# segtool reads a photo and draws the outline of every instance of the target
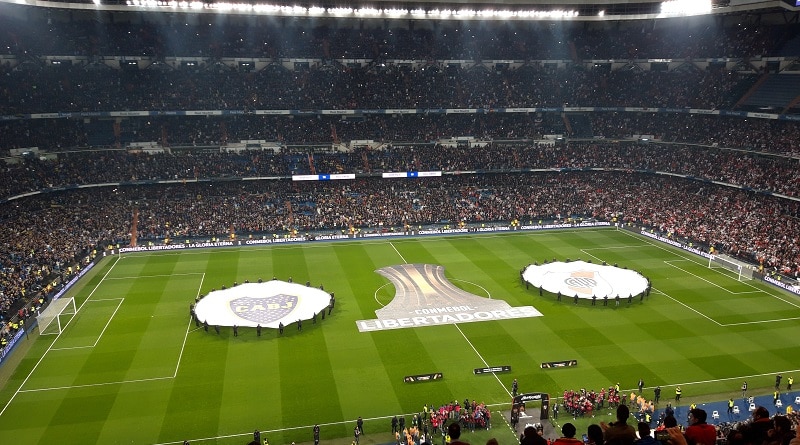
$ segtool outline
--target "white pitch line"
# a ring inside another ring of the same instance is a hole
[[[163,377],[158,377],[141,379],[127,380],[108,382],[96,383],[77,385],[72,385],[57,387],[50,387],[20,390],[19,392],[29,393],[59,390],[66,390],[80,388],[85,388],[106,386],[133,383],[154,381],[167,380],[173,379],[172,375]]]
[[[800,317],[790,317],[792,318],[773,319],[767,320],[763,320],[744,322],[740,322],[723,324],[722,326],[737,326],[741,325],[760,324],[767,323],[780,322],[785,321],[800,320]]]
[[[378,292],[385,287],[390,285],[392,283],[385,283],[385,284],[376,289],[374,293],[374,298],[377,303],[382,307],[385,307],[386,305],[379,301],[378,298]]]
[[[173,376],[173,378],[177,377],[178,372],[180,365],[182,362],[182,358],[185,348],[187,342],[188,336],[191,331],[192,317],[190,317],[183,340],[180,350],[175,370]],[[204,282],[205,276],[205,272],[203,272],[200,283],[197,290],[196,297],[199,297]]]
[[[114,311],[109,318],[98,337],[95,341],[94,346],[96,346],[99,341],[108,327],[124,301],[124,298],[121,298],[117,306]]]
[[[563,234],[578,233],[587,234],[587,229],[579,229],[573,230],[559,229],[555,231],[548,230],[536,231],[527,231],[519,233],[479,234],[475,235],[455,234],[429,235],[418,236],[410,235],[406,237],[394,238],[395,242],[413,241],[421,239],[431,242],[445,241],[449,238],[458,237],[465,239],[474,239],[508,237],[535,236],[546,236],[555,233]],[[385,244],[393,243],[380,238],[369,239],[329,241],[318,241],[313,244],[305,243],[297,243],[238,246],[237,248],[246,251],[269,250],[310,249],[327,248],[338,245],[362,245],[366,243]],[[228,249],[201,248],[189,251],[151,251],[131,252],[117,255],[123,258],[134,256],[141,257],[158,255],[168,256],[183,255],[210,255],[226,253]],[[597,231],[604,230],[611,230],[611,228],[602,226],[592,229]]]
[[[726,327],[743,325],[758,324],[787,321],[800,320],[800,317],[794,317],[777,319],[761,320],[745,322],[725,323],[721,323],[693,308],[681,302],[662,291],[652,288],[654,290],[695,313],[721,327]]]
[[[20,387],[0,413],[1,415],[18,393],[28,393],[70,389],[96,387],[123,384],[147,382],[176,379],[189,333],[195,330],[190,330],[191,326],[191,319],[187,327],[178,357],[175,371],[173,375],[169,376],[107,382],[78,385],[29,389],[21,389],[50,350],[57,350],[51,346],[40,359],[20,386]],[[124,300],[124,298],[119,299],[105,299],[96,301],[120,300],[120,302],[101,333],[100,338],[108,326]],[[105,277],[100,281],[87,299],[78,310],[86,304],[91,296],[105,279]],[[198,288],[197,295],[199,295],[204,281],[205,273],[196,273],[202,275],[201,282]],[[55,342],[61,334],[59,334],[54,341]],[[74,316],[65,327],[74,319]],[[86,347],[80,347],[75,349],[88,348]],[[111,272],[110,268],[106,275]],[[116,266],[116,261],[112,267]]]
[[[687,309],[697,314],[706,319],[719,326],[725,326],[710,317],[695,309],[669,295],[663,291],[659,291],[654,287],[653,290],[657,291],[675,302],[683,306]]]
[[[106,278],[107,281],[118,280],[131,280],[149,278],[153,278],[174,277],[183,276],[204,275],[204,272],[186,272],[188,273],[164,274],[148,275],[125,277],[112,277]]]
[[[706,265],[691,258],[677,253],[681,251],[672,250],[653,241],[645,240],[641,240],[641,236],[624,230],[618,231],[632,238],[642,241],[646,244],[670,253],[684,260],[692,262],[696,264]],[[756,289],[784,302],[796,307],[800,307],[800,306],[790,301],[786,300],[779,295],[766,290],[762,290],[750,284],[746,285],[752,288]]]
[[[61,350],[81,349],[92,348],[96,347],[110,323],[121,306],[124,301],[124,298],[120,298],[116,299],[105,299],[101,301],[118,301],[117,307],[116,307],[98,336],[95,340],[93,344],[86,346],[73,347],[65,348],[51,348],[52,351]]]
[[[604,250],[622,250],[634,248],[646,247],[650,245],[646,244],[623,246],[601,247],[583,249],[579,250],[583,253],[593,258],[598,261],[603,261],[599,256],[594,255],[589,251]]]
[[[671,264],[671,261],[664,261],[665,264],[669,266],[677,269],[696,278],[722,290],[731,294],[735,294],[736,293],[724,287],[710,281],[706,279],[684,269],[678,266]]]
[[[511,431],[515,439],[519,439],[517,431],[513,428],[509,422],[509,421],[503,414],[502,416],[502,411],[496,411],[504,421],[509,430],[510,431]]]
[[[198,442],[216,440],[228,438],[247,436],[252,437],[253,432],[246,432],[244,433],[237,433],[225,435],[190,439],[189,442]],[[261,435],[266,434],[288,431],[301,430],[312,430],[314,425],[304,425],[292,427],[270,429],[268,430],[260,430]],[[321,427],[351,424],[355,424],[358,419],[351,419],[342,421],[322,423],[317,424]],[[365,421],[384,420],[391,419],[394,415],[388,415],[386,416],[382,416],[367,418],[361,419]],[[183,444],[182,440],[175,442],[165,442],[153,444],[154,445],[164,445]],[[415,414],[419,414],[419,412],[397,414],[400,416],[412,416]]]
[[[779,374],[787,374],[800,372],[800,369],[779,371],[757,374],[723,378],[679,383],[675,384],[671,384],[659,385],[663,388],[666,387],[687,386],[701,384],[721,382],[735,380],[752,379],[757,377],[772,376]],[[621,390],[624,392],[638,390],[638,388],[633,388],[628,390]],[[644,387],[644,389],[652,389],[656,387],[652,386],[650,387]]]
[[[582,252],[598,261],[602,261],[599,257],[592,254],[584,250],[582,250]]]
[[[387,243],[391,246],[400,257],[404,264],[408,264],[406,260],[394,245],[392,242]]]
[[[4,407],[0,411],[0,415],[1,417],[15,399],[17,395],[21,393],[22,389],[29,380],[38,367],[43,361],[56,342],[61,336],[65,330],[76,317],[74,315],[65,325],[61,332],[55,337],[50,345],[27,375],[18,388],[10,398]],[[105,278],[110,274],[118,262],[120,257],[117,257],[116,261],[111,266],[104,276],[90,293],[87,298],[76,311],[76,313],[81,310],[86,303],[90,300],[92,295],[96,292],[103,280]]]
[[[227,438],[248,436],[252,437],[253,432],[249,431],[244,433],[237,433],[219,436],[188,439],[191,442],[198,442],[222,439]],[[293,427],[277,428],[266,430],[258,430],[263,434],[275,433],[288,431],[301,430],[311,430],[314,425],[302,425]],[[358,419],[351,419],[342,421],[323,423],[318,423],[320,427],[340,425],[355,424]],[[388,420],[395,416],[393,415],[385,415],[361,419],[367,421]],[[174,442],[166,442],[151,444],[154,445],[165,445],[182,444],[182,441],[176,441]],[[504,403],[488,404],[484,405],[489,407],[506,406],[510,406],[509,402]],[[419,413],[419,411],[414,411],[416,412],[397,414],[397,416],[409,417]]]
[[[488,299],[492,299],[491,295],[487,289],[486,289],[482,286],[472,282],[465,280],[457,279],[453,278],[449,280],[452,281],[458,281],[466,283],[472,285],[481,289],[485,292],[488,298]]]
[[[94,345],[86,345],[84,346],[65,347],[59,348],[51,348],[50,351],[65,351],[83,349],[88,349],[93,348],[96,346]]]
[[[633,248],[647,247],[649,244],[643,243],[644,244],[634,245],[619,246],[599,247],[581,249],[581,251],[588,254],[588,251],[601,250],[612,250],[623,249],[621,250]]]
[[[779,295],[774,294],[765,290],[756,288],[756,287],[749,284],[747,286],[754,289],[753,291],[749,291],[735,292],[719,286],[679,267],[670,263],[674,262],[678,262],[682,260],[676,260],[674,261],[665,261],[665,264],[678,269],[699,279],[717,287],[733,295],[738,295],[762,293],[795,307],[800,308],[800,305],[791,301],[786,300]],[[717,272],[729,278],[730,277],[721,272]],[[686,261],[692,262],[696,264],[699,264],[687,259]]]
[[[652,288],[654,290],[697,314],[721,327],[726,327],[743,325],[758,324],[777,322],[797,320],[800,320],[800,317],[794,317],[777,319],[761,320],[745,322],[725,323],[719,322],[686,304],[681,302],[662,291]],[[770,296],[772,294],[766,293]]]
[[[459,324],[453,324],[479,358],[484,364],[486,368],[490,368],[490,366],[481,355],[467,337],[460,328]],[[507,394],[511,397],[511,394],[505,386],[500,380],[496,373],[492,371],[492,374]]]

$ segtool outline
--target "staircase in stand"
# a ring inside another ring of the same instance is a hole
[[[137,245],[138,223],[139,211],[137,207],[133,213],[130,234],[131,234],[130,247],[136,247]]]

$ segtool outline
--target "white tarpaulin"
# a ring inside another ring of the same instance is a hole
[[[539,287],[554,294],[559,292],[566,297],[573,297],[577,294],[579,298],[591,299],[595,295],[599,300],[607,296],[610,300],[618,295],[622,298],[640,294],[646,290],[648,284],[647,279],[638,272],[613,266],[590,263],[583,261],[573,261],[569,262],[555,262],[538,265],[530,265],[523,271],[523,279],[532,286]]]
[[[210,325],[227,326],[242,326],[278,328],[279,322],[288,325],[299,320],[308,320],[328,307],[331,295],[323,290],[299,284],[273,280],[262,283],[243,283],[228,289],[212,291],[195,305],[195,314],[200,322],[206,322]]]

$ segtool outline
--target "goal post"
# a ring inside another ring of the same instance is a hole
[[[735,259],[726,255],[710,255],[709,260],[708,267],[713,269],[716,268],[726,269],[735,273],[738,281],[749,280],[753,280],[753,268],[749,264]]]
[[[56,335],[61,334],[68,321],[77,311],[74,298],[70,297],[66,297],[54,300],[41,312],[37,315],[37,319],[40,335]]]

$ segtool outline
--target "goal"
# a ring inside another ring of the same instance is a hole
[[[71,318],[77,312],[75,303],[73,298],[68,297],[57,299],[52,301],[37,317],[40,335],[46,335],[61,334],[63,329]]]
[[[735,272],[738,281],[749,280],[753,280],[753,270],[752,266],[744,262],[735,259],[726,255],[712,255],[709,259],[708,268],[720,268]]]

